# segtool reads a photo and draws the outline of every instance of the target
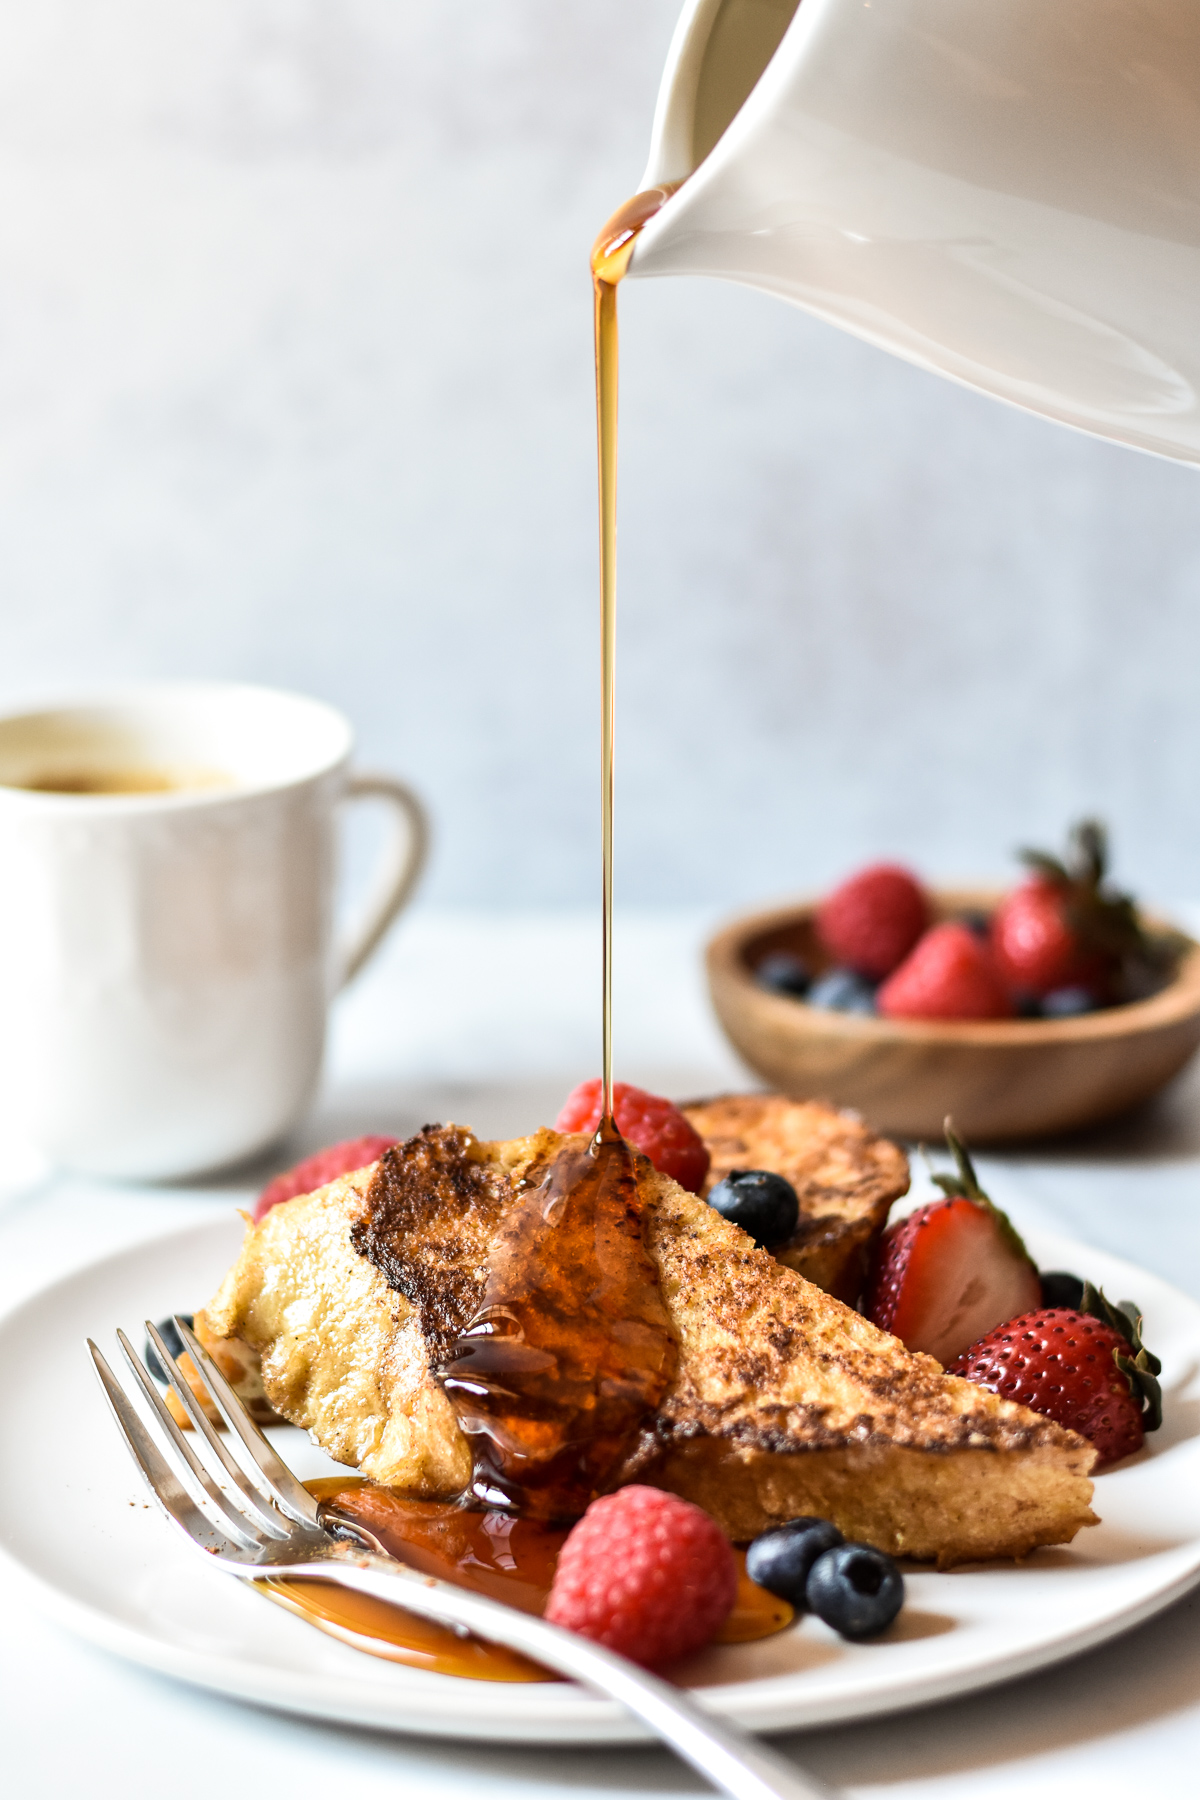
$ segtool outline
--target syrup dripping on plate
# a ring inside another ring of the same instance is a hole
[[[334,1477],[306,1483],[313,1495],[364,1526],[400,1561],[531,1613],[541,1614],[552,1582],[557,1555],[568,1530],[495,1510],[469,1510],[453,1503],[412,1501],[360,1478]],[[254,1584],[265,1596],[341,1640],[373,1655],[442,1674],[499,1682],[539,1682],[559,1679],[518,1654],[413,1616],[399,1608],[322,1583],[270,1578]],[[755,1641],[784,1629],[794,1616],[791,1606],[750,1581],[738,1551],[740,1582],[735,1607],[714,1641],[725,1645]]]

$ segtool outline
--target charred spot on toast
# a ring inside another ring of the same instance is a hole
[[[417,1135],[387,1151],[379,1162],[350,1235],[354,1249],[378,1269],[388,1284],[416,1306],[432,1363],[439,1360],[477,1312],[486,1286],[492,1241],[513,1193],[509,1176],[485,1157],[473,1133],[453,1125],[427,1125]]]

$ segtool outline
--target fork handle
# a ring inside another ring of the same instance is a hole
[[[343,1544],[333,1544],[319,1559],[279,1567],[278,1574],[293,1578],[332,1581],[441,1623],[470,1630],[478,1636],[517,1651],[612,1698],[644,1722],[716,1788],[738,1800],[837,1800],[832,1790],[805,1775],[740,1730],[715,1719],[671,1685],[589,1639],[470,1591]],[[266,1572],[261,1563],[252,1573],[260,1576]]]

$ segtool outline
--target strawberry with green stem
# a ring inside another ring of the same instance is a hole
[[[957,1171],[932,1177],[946,1198],[920,1207],[886,1231],[878,1249],[864,1311],[875,1324],[899,1337],[909,1350],[924,1351],[946,1364],[1001,1323],[1037,1306],[1041,1296],[1038,1274],[1013,1224],[982,1190],[969,1154],[947,1118],[946,1137]]]
[[[991,920],[990,934],[995,966],[1010,992],[1037,999],[1057,990],[1082,989],[1102,1004],[1126,997],[1126,988],[1141,989],[1163,971],[1166,946],[1151,939],[1144,930],[1132,898],[1107,885],[1107,837],[1102,823],[1087,819],[1072,828],[1066,855],[1061,859],[1039,850],[1025,849],[1019,853],[1033,875],[1003,900]]]
[[[948,1371],[1044,1415],[1092,1441],[1098,1453],[1098,1466],[1103,1467],[1139,1450],[1147,1433],[1161,1426],[1160,1360],[1142,1343],[1142,1315],[1134,1302],[1111,1303],[1101,1291],[1085,1281],[1080,1308],[1040,1308],[1006,1322],[972,1345],[951,1364]]]

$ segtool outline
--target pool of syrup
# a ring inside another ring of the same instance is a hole
[[[542,1613],[553,1578],[557,1554],[568,1531],[505,1512],[465,1509],[455,1504],[409,1500],[360,1478],[336,1477],[306,1483],[316,1497],[363,1524],[399,1561],[534,1614]],[[481,1680],[527,1682],[559,1679],[522,1656],[416,1617],[386,1603],[324,1583],[270,1578],[255,1584],[267,1597],[367,1653],[434,1672]],[[714,1641],[724,1644],[749,1642],[774,1634],[792,1622],[793,1608],[748,1580],[739,1551],[740,1582],[734,1608]]]

